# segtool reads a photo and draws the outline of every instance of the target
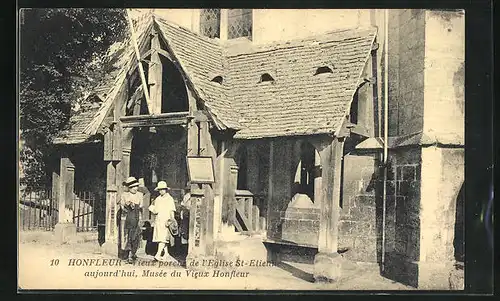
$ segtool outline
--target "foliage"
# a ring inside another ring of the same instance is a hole
[[[122,41],[127,32],[127,23],[124,9],[91,9],[72,8],[68,9],[25,9],[20,12],[20,120],[21,139],[24,143],[20,155],[23,171],[22,184],[41,185],[48,181],[47,165],[52,150],[51,141],[59,132],[67,126],[72,106],[81,101],[82,97],[98,83],[102,81],[107,72],[111,58],[108,54],[111,46],[118,41]]]

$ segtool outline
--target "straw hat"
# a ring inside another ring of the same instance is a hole
[[[168,184],[164,181],[159,181],[156,188],[153,190],[157,191],[163,189],[168,190],[166,189],[171,189],[166,185]]]
[[[134,177],[128,177],[126,181],[124,182],[126,186],[128,186],[130,188],[139,186],[139,184],[138,180]]]

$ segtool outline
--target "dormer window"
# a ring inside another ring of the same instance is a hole
[[[314,75],[324,74],[333,73],[333,70],[328,66],[320,66],[322,67],[318,67]]]
[[[260,83],[261,82],[274,82],[274,78],[268,73],[265,73],[261,75]]]
[[[218,83],[218,84],[222,84],[223,80],[223,77],[221,76],[216,76],[212,78],[211,82]]]

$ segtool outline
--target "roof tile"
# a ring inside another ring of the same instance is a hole
[[[340,30],[299,40],[259,45],[255,45],[250,42],[226,43],[204,37],[155,16],[156,24],[171,50],[193,85],[196,91],[216,118],[229,128],[240,129],[234,137],[244,139],[326,133],[334,133],[347,112],[361,74],[368,59],[376,33],[375,28]],[[72,117],[73,126],[67,139],[73,141],[81,141],[82,124],[89,123],[93,117],[90,112],[79,117]],[[333,72],[325,74],[315,75],[317,67],[329,65]],[[274,78],[274,82],[261,82],[262,73],[269,73]],[[218,84],[211,81],[217,75],[223,76],[223,84]],[[110,81],[108,97],[116,86],[115,81]],[[134,54],[129,50],[127,59]]]

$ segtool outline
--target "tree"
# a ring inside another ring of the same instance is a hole
[[[42,185],[48,183],[47,163],[52,150],[51,141],[58,133],[68,125],[72,105],[81,100],[82,96],[105,77],[112,59],[108,54],[111,45],[124,39],[127,32],[127,23],[124,9],[25,9],[20,12],[20,118],[21,139],[24,143],[20,155],[23,171],[22,184],[31,185]]]

